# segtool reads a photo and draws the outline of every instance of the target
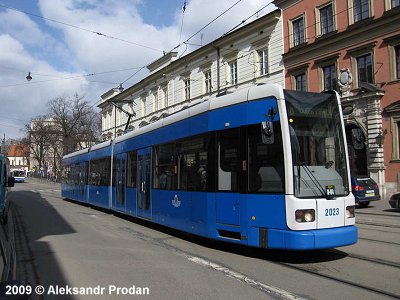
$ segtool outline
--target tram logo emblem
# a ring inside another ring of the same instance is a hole
[[[175,207],[179,207],[181,204],[181,202],[176,194],[175,193],[174,199],[172,201],[172,205]]]

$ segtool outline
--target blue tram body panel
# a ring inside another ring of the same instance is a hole
[[[276,121],[287,118],[279,115],[278,103],[275,97],[264,97],[258,100],[246,101],[234,101],[232,105],[218,106],[218,99],[215,99],[215,108],[201,111],[201,103],[197,109],[180,111],[181,116],[173,115],[160,126],[150,124],[148,128],[154,125],[154,130],[143,128],[142,132],[117,139],[108,146],[96,148],[88,153],[63,160],[67,164],[78,164],[106,157],[113,159],[112,176],[120,176],[126,180],[127,168],[123,176],[115,165],[116,161],[128,160],[127,152],[137,151],[136,159],[137,177],[135,187],[123,185],[122,198],[117,189],[118,182],[111,185],[86,185],[84,190],[73,184],[62,184],[62,196],[84,202],[86,201],[93,205],[113,210],[179,230],[209,238],[255,247],[278,249],[302,250],[331,248],[353,244],[357,241],[357,228],[353,225],[322,229],[296,230],[288,228],[287,215],[286,191],[281,194],[267,194],[213,191],[166,190],[153,188],[154,157],[155,153],[151,147],[202,134],[261,123],[269,120]],[[150,204],[145,201],[150,194]],[[150,168],[150,176],[146,172],[146,168]],[[146,191],[146,187],[150,183],[150,188]]]
[[[118,143],[114,144],[114,153],[117,154],[132,150],[144,148],[150,145],[156,145],[183,138],[190,136],[194,136],[206,132],[238,127],[242,125],[259,123],[266,120],[266,115],[269,109],[274,108],[277,112],[277,106],[276,99],[272,98],[268,98],[238,105],[222,108],[185,119],[158,129]],[[279,116],[277,113],[274,120],[279,120]]]
[[[89,202],[90,204],[98,206],[105,208],[110,208],[109,197],[110,199],[109,195],[111,187],[107,186],[100,186],[90,185],[89,188],[89,196],[90,194]]]
[[[219,193],[215,195],[215,203],[216,217],[215,221],[220,224],[235,226],[240,226],[241,220],[241,208],[247,205],[240,200],[243,200],[239,193]]]
[[[61,197],[83,202],[88,202],[88,184],[76,184],[70,181],[68,182],[63,182],[61,188]],[[66,165],[72,165],[78,167],[84,168],[86,163],[89,161],[89,153],[87,152],[76,156],[71,157],[64,159],[63,163]]]
[[[152,190],[153,200],[153,221],[160,224],[180,230],[201,235],[207,235],[207,230],[206,226],[207,220],[207,193],[199,192],[178,191]]]
[[[136,201],[137,189],[135,188],[128,188],[130,187],[126,188],[126,208],[125,213],[131,216],[136,216],[137,211],[136,210]]]

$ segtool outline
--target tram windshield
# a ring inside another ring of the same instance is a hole
[[[14,170],[13,172],[13,176],[16,177],[25,177],[25,171],[21,170]]]
[[[322,93],[308,93],[292,91],[285,91],[285,95],[293,160],[294,188],[294,193],[296,197],[303,198],[309,197],[322,198],[332,198],[349,194],[345,148],[342,126],[337,99],[335,94]]]

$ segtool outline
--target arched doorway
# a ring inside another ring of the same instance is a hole
[[[354,124],[350,124],[345,127],[347,141],[349,160],[351,175],[369,175],[368,172],[367,154],[366,145],[366,140],[365,135],[361,128]]]

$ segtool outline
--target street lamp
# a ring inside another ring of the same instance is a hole
[[[28,82],[32,80],[31,72],[29,72],[27,76],[26,77],[26,78]]]
[[[381,129],[375,139],[376,140],[376,144],[381,148],[383,147],[384,141],[385,136],[383,135],[387,132],[383,132]]]

